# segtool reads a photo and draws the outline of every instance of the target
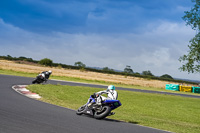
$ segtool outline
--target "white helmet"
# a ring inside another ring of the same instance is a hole
[[[115,90],[115,86],[113,85],[109,85],[107,89],[110,90]]]
[[[48,71],[51,75],[52,71],[51,70]]]

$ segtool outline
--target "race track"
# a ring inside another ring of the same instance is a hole
[[[13,90],[12,87],[14,85],[26,85],[30,84],[33,78],[21,77],[16,76],[0,75],[0,133],[166,133],[168,132],[141,126],[137,125],[108,119],[99,120],[86,116],[80,116],[76,115],[75,111],[61,107],[41,102],[21,95]],[[57,81],[49,81],[49,83],[55,84],[60,83],[58,84],[79,85],[74,83]],[[103,88],[105,86],[98,86],[99,88]]]

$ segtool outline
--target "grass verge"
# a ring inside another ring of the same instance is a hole
[[[151,127],[169,131],[180,133],[200,133],[200,118],[199,120],[200,109],[199,102],[200,104],[200,99],[190,98],[175,96],[145,93],[133,92],[122,91],[118,90],[119,98],[120,102],[121,100],[122,106],[113,111],[117,113],[113,116],[109,117],[113,119],[121,120],[132,123]],[[77,110],[76,109],[87,102],[88,97],[95,92],[102,90],[102,89],[86,87],[77,86],[55,85],[29,85],[28,89],[42,96],[42,101],[61,106]]]

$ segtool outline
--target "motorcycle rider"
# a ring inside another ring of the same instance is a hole
[[[48,71],[44,71],[40,74],[44,75],[44,79],[46,82],[48,78],[49,80],[49,78],[52,73],[52,71],[50,70]]]
[[[113,85],[109,85],[107,89],[108,90],[100,91],[96,93],[95,94],[97,98],[96,99],[96,103],[92,103],[89,105],[96,104],[97,106],[101,106],[103,101],[108,100],[117,100],[118,96],[117,90],[116,92],[115,90],[115,86]],[[114,115],[116,113],[114,112],[110,112],[109,116],[110,115]],[[107,94],[107,97],[101,96],[103,94]]]
[[[115,86],[113,85],[109,85],[107,89],[108,90],[101,91],[96,93],[97,98],[96,103],[97,105],[101,105],[102,101],[109,100],[117,100],[118,96],[117,90],[116,92],[115,90]],[[107,94],[107,97],[101,96],[103,94]]]

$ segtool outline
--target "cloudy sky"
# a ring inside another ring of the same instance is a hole
[[[189,74],[186,72],[181,72],[177,69],[182,65],[178,60],[179,57],[187,53],[188,49],[189,41],[196,34],[190,27],[185,25],[185,22],[181,19],[184,15],[184,11],[189,11],[192,7],[194,3],[189,0],[8,0],[0,0],[0,55],[10,55],[16,57],[23,56],[39,60],[45,58],[50,58],[56,63],[61,63],[70,65],[74,65],[75,62],[80,61],[91,67],[108,67],[113,69],[122,70],[128,65],[132,68],[134,72],[140,72],[150,70],[154,75],[159,76],[167,73],[173,77],[199,80],[199,74]]]

